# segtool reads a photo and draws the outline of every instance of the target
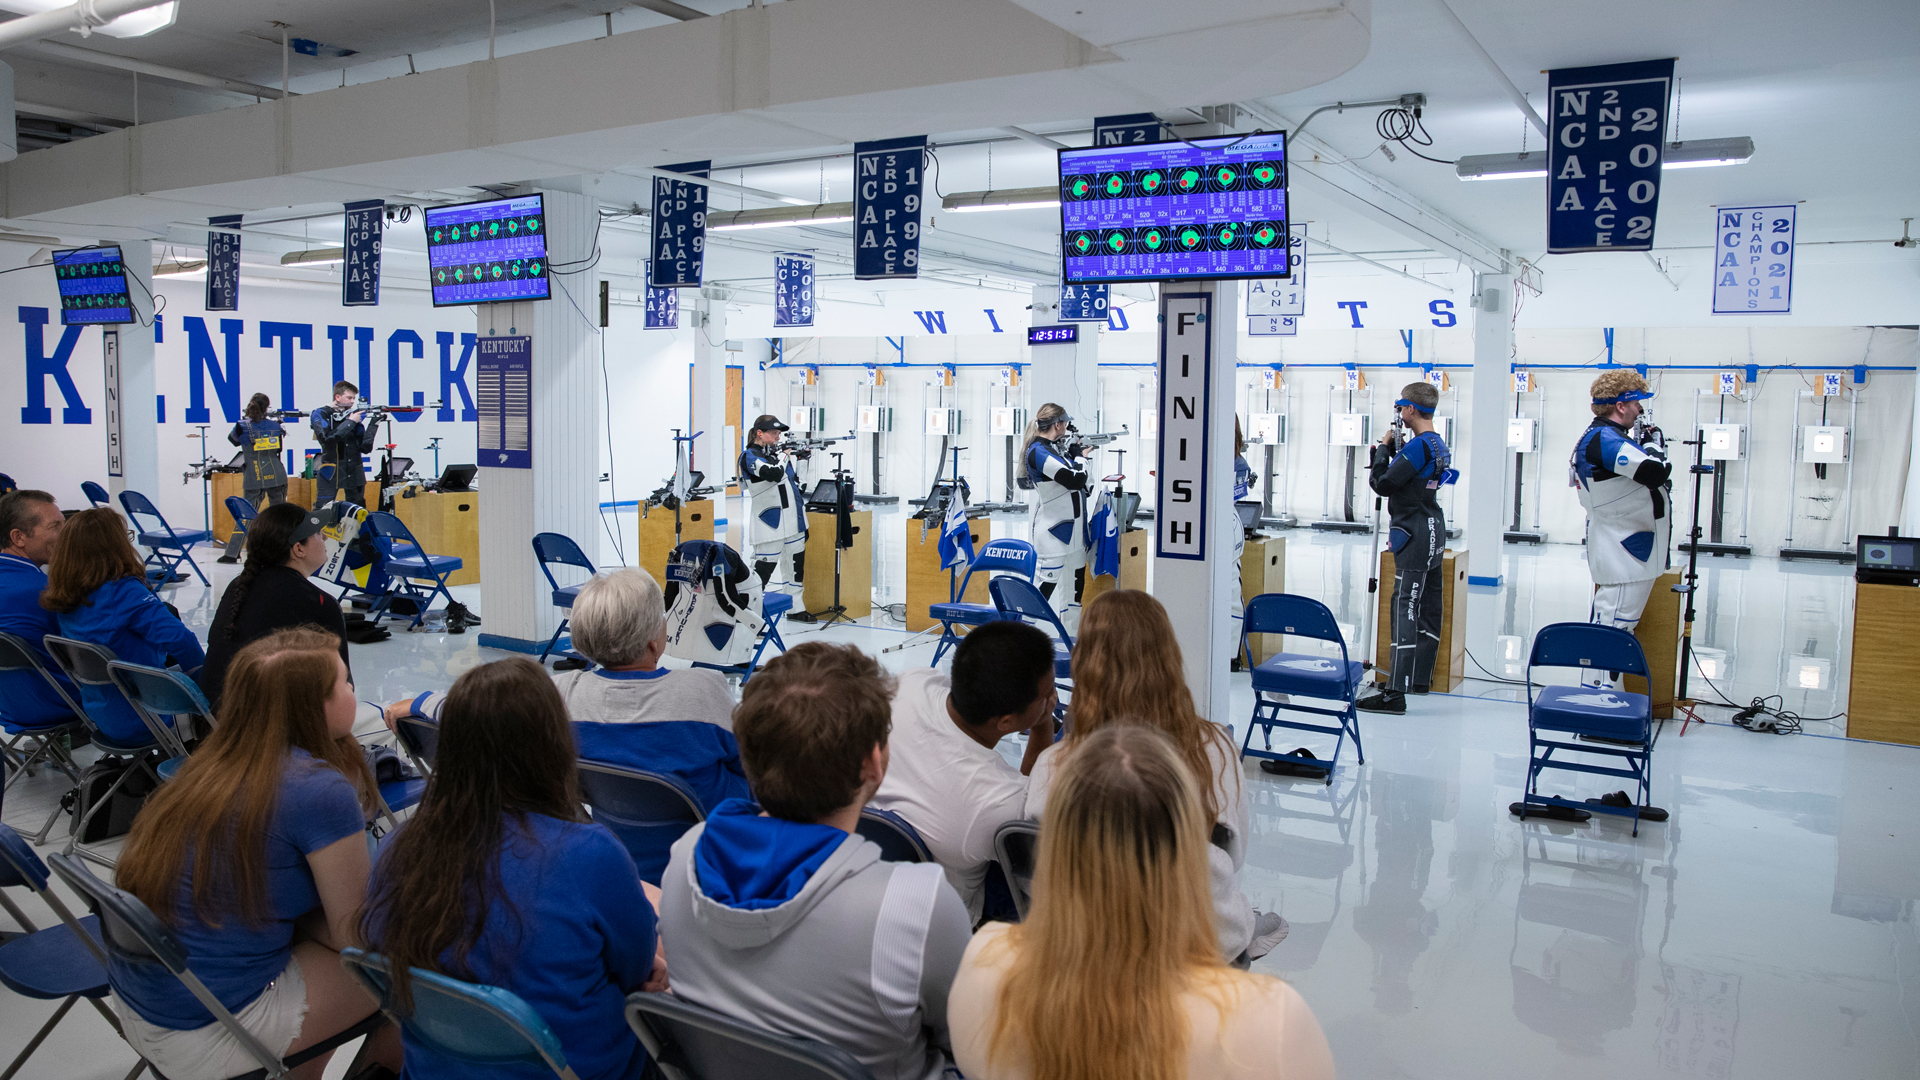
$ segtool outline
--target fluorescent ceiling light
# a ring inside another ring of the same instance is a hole
[[[94,32],[117,38],[141,37],[172,26],[177,18],[178,0],[134,11],[94,28]],[[71,0],[0,0],[0,10],[22,15],[32,15],[72,6]]]
[[[163,277],[182,276],[201,273],[207,265],[205,260],[180,260],[162,262],[154,266],[152,273],[153,277]]]
[[[1751,137],[1732,138],[1682,141],[1667,144],[1662,163],[1663,170],[1745,164],[1755,151]],[[1456,175],[1462,180],[1510,179],[1543,177],[1547,175],[1548,155],[1546,151],[1519,153],[1461,156],[1456,162]]]
[[[1054,208],[1059,206],[1059,191],[1056,186],[958,193],[944,197],[943,209],[954,213],[995,211],[1036,208]]]
[[[788,226],[811,225],[851,222],[854,218],[853,204],[848,202],[800,206],[728,211],[711,211],[707,217],[707,229],[714,232],[735,231]]]
[[[329,264],[343,262],[345,253],[343,248],[335,247],[291,252],[283,255],[280,260],[281,265],[287,266]]]

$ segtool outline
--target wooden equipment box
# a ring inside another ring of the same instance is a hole
[[[1466,549],[1449,549],[1443,552],[1442,619],[1439,645],[1430,684],[1432,691],[1447,692],[1458,687],[1466,675],[1466,615],[1468,559]],[[1395,568],[1392,552],[1383,550],[1380,557],[1380,589],[1377,601],[1374,682],[1384,686],[1389,680],[1391,671],[1392,622],[1390,609]]]
[[[1285,592],[1285,536],[1256,536],[1245,543],[1240,561],[1241,601],[1243,606],[1260,594]],[[1249,641],[1254,664],[1262,663],[1283,650],[1284,635],[1254,634]]]
[[[906,626],[909,631],[917,632],[939,625],[929,614],[930,604],[950,601],[949,572],[940,566],[939,543],[943,522],[937,518],[926,522],[911,518],[905,521]],[[990,604],[987,573],[975,574],[962,599],[969,603]],[[991,534],[987,518],[972,518],[968,523],[974,551],[979,553]],[[953,571],[957,577],[965,577],[964,568]],[[810,564],[807,576],[813,575]],[[927,527],[922,537],[922,524]]]
[[[409,530],[425,552],[432,555],[459,557],[463,567],[447,576],[448,585],[463,585],[479,582],[481,575],[479,542],[480,516],[480,493],[476,491],[439,493],[410,488],[398,493],[394,501],[394,514]]]
[[[655,506],[637,521],[636,565],[650,573],[664,590],[667,560],[676,544],[674,511]],[[683,504],[680,511],[681,528],[679,542],[714,539],[714,504],[710,499]],[[741,554],[751,567],[751,553],[742,550]]]
[[[1851,668],[1846,735],[1852,738],[1920,745],[1920,699],[1913,694],[1913,675],[1919,669],[1911,636],[1920,620],[1920,588],[1899,585],[1857,584],[1851,647]]]
[[[808,512],[808,532],[805,548],[804,580],[801,601],[805,611],[816,613],[826,611],[833,604],[835,556],[835,514]],[[854,532],[852,545],[840,553],[841,601],[848,617],[859,619],[869,616],[872,610],[872,511],[856,511],[848,514]],[[752,557],[749,551],[746,556],[751,566]]]
[[[1110,575],[1100,575],[1091,579],[1086,583],[1082,596],[1083,606],[1104,593],[1117,589],[1145,590],[1147,565],[1150,557],[1150,537],[1145,529],[1132,529],[1121,535],[1120,573],[1118,580]]]
[[[243,474],[237,473],[215,473],[211,478],[211,523],[214,539],[225,544],[230,538],[235,525],[226,507],[225,500],[228,496],[246,497]],[[306,508],[311,508],[317,492],[316,481],[290,476],[285,500]],[[378,508],[381,492],[381,484],[370,480],[365,484],[369,508]]]
[[[1652,691],[1647,681],[1630,675],[1623,678],[1623,688],[1629,692],[1650,695],[1651,715],[1656,719],[1670,719],[1674,713],[1674,700],[1677,683],[1679,649],[1684,597],[1672,590],[1682,581],[1679,571],[1669,571],[1655,581],[1635,634],[1647,659],[1652,678]]]

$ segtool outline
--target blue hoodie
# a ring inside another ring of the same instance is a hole
[[[745,799],[733,798],[715,807],[694,850],[694,862],[702,892],[714,901],[739,910],[762,910],[778,907],[798,895],[824,863],[848,838],[849,834],[831,826],[794,822],[769,816],[762,817],[759,806]]]
[[[205,652],[195,635],[136,577],[122,577],[99,586],[72,612],[58,615],[62,636],[106,647],[121,661],[156,667],[166,667],[170,659],[192,676],[205,664]],[[110,687],[82,686],[82,704],[101,731],[118,744],[137,747],[152,740],[143,720],[119,691]]]

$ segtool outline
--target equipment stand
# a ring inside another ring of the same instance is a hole
[[[830,474],[835,484],[834,584],[832,604],[822,611],[809,613],[809,621],[830,625],[837,622],[855,624],[856,620],[849,616],[841,597],[843,552],[853,544],[853,531],[850,516],[854,480],[852,474],[842,467],[843,453],[833,451],[834,467]]]
[[[203,485],[203,528],[211,538],[210,497],[210,479],[212,463],[208,457],[207,442],[209,424],[198,425],[198,435],[188,433],[188,438],[198,438],[200,442],[201,460],[197,467],[200,472]]]
[[[439,458],[439,454],[442,437],[434,436],[429,441],[426,448],[432,451],[434,463],[432,477],[437,480],[441,473]]]
[[[1686,598],[1684,611],[1679,683],[1674,703],[1675,708],[1686,716],[1680,734],[1684,738],[1688,724],[1697,721],[1705,722],[1697,713],[1697,703],[1689,697],[1689,683],[1692,660],[1692,637],[1696,613],[1695,600],[1697,593],[1697,565],[1701,539],[1700,511],[1701,477],[1715,472],[1715,466],[1705,464],[1703,455],[1705,438],[1696,425],[1695,439],[1680,444],[1695,446],[1695,460],[1690,468],[1693,478],[1693,502],[1687,546],[1688,564],[1683,583],[1673,587],[1673,591],[1683,593]]]

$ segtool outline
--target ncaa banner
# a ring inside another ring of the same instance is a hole
[[[209,217],[209,225],[216,231],[210,230],[207,235],[207,258],[204,307],[206,311],[237,311],[240,246],[242,214]]]
[[[1288,316],[1296,318],[1305,314],[1305,254],[1306,224],[1289,225],[1289,278],[1249,279],[1246,314],[1251,317],[1260,316]]]
[[[797,327],[811,327],[814,321],[815,303],[815,260],[810,253],[776,253],[775,258],[775,305],[774,324],[776,328]]]
[[[1261,315],[1249,317],[1249,336],[1298,336],[1298,318],[1294,316],[1270,315]]]
[[[668,289],[700,286],[702,282],[707,209],[707,186],[655,176],[650,221],[652,234],[649,279],[654,287]],[[660,167],[664,170],[705,178],[708,174],[711,161],[700,161]]]
[[[918,270],[926,135],[855,144],[855,280],[873,280],[916,277]]]
[[[1162,123],[1154,113],[1139,113],[1096,117],[1093,142],[1093,146],[1108,146],[1157,142],[1162,139]]]
[[[1080,284],[1062,283],[1059,304],[1059,319],[1064,322],[1106,322],[1108,318],[1109,297],[1107,284]]]
[[[377,306],[379,301],[380,258],[385,204],[382,199],[345,203],[344,260],[342,270],[342,306]]]
[[[1714,288],[1712,314],[1790,314],[1793,273],[1797,204],[1753,207],[1721,207],[1716,209]]]
[[[1549,71],[1549,115],[1548,232],[1549,254],[1613,250],[1650,251],[1653,246],[1674,59]]]
[[[647,285],[644,290],[645,310],[644,329],[677,329],[678,321],[677,291],[673,289],[653,288],[651,282],[651,274],[649,269]]]

